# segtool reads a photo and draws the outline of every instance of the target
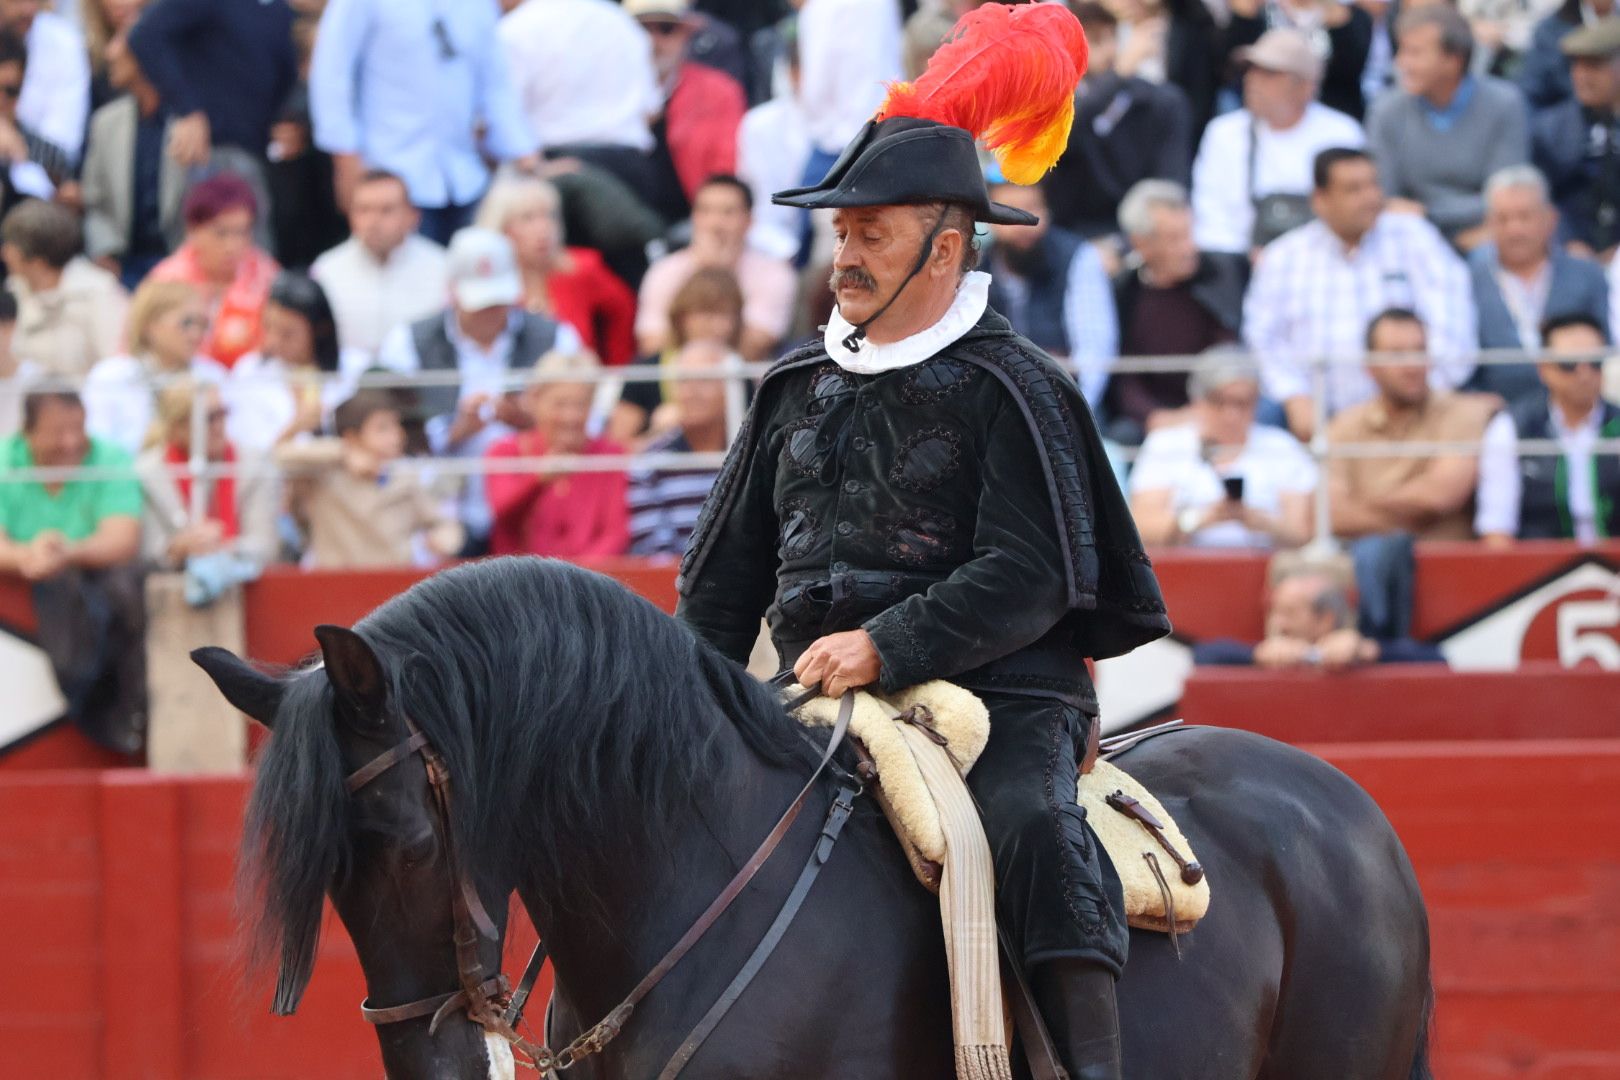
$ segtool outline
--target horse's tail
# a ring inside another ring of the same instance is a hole
[[[1408,1080],[1434,1080],[1430,1064],[1430,1046],[1434,1016],[1435,998],[1431,972],[1426,974],[1424,998],[1415,1046],[1414,1056]]]

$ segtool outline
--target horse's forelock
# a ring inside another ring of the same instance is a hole
[[[262,967],[274,955],[280,960],[272,1011],[281,1016],[294,1012],[312,973],[327,891],[346,865],[348,856],[347,799],[343,784],[343,765],[333,723],[330,686],[319,670],[292,676],[271,738],[260,761],[247,812],[238,885],[239,903],[253,924],[253,959]]]

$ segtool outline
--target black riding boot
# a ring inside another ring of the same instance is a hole
[[[1031,988],[1070,1080],[1122,1080],[1121,1049],[1114,976],[1102,966],[1078,960],[1059,959],[1042,963],[1031,973]]]

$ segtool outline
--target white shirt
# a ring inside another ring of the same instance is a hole
[[[1540,329],[1549,294],[1552,274],[1551,260],[1545,260],[1529,282],[1497,264],[1493,272],[1502,299],[1515,326],[1522,348],[1533,350],[1540,349],[1542,344]]]
[[[230,371],[223,390],[228,410],[227,433],[232,444],[240,450],[262,454],[270,452],[297,415],[298,401],[293,385],[294,370],[281,360],[255,352],[240,358]],[[340,351],[337,378],[323,384],[320,391],[323,425],[330,427],[334,410],[355,393],[358,379],[371,363],[369,356],[359,350]]]
[[[63,149],[76,163],[80,157],[88,118],[90,94],[90,72],[86,42],[70,21],[50,11],[42,11],[35,17],[26,39],[28,61],[17,109],[17,119],[40,137]]]
[[[86,375],[82,396],[86,417],[86,430],[89,435],[114,444],[133,456],[139,454],[147,441],[155,414],[156,387],[150,382],[155,376],[155,370],[140,359],[126,355],[106,358],[95,364]],[[190,362],[190,375],[198,381],[220,386],[227,380],[227,369],[211,358],[198,356]]]
[[[452,309],[444,314],[447,337],[457,354],[457,370],[461,377],[457,399],[476,394],[499,395],[517,388],[511,386],[512,369],[507,366],[513,342],[512,323],[522,315],[514,308],[507,326],[487,349],[462,333]],[[425,432],[434,455],[461,458],[482,458],[492,444],[514,433],[511,427],[493,420],[460,443],[451,444],[448,435],[454,420],[453,414],[430,417],[425,424]],[[473,536],[488,536],[493,520],[486,497],[483,476],[475,474],[466,477],[458,504],[459,518]],[[399,325],[390,332],[378,354],[379,364],[392,371],[413,373],[421,371],[421,361],[408,325]],[[567,323],[558,323],[554,348],[567,354],[584,348],[577,331]]]
[[[1476,314],[1468,269],[1431,224],[1416,215],[1383,213],[1354,251],[1347,251],[1342,241],[1321,221],[1313,221],[1282,236],[1264,249],[1244,302],[1244,338],[1260,363],[1265,394],[1277,402],[1312,393],[1312,361],[1329,358],[1328,401],[1330,413],[1373,397],[1375,388],[1363,365],[1367,325],[1376,314],[1393,307],[1413,309],[1425,324],[1432,365],[1429,382],[1438,389],[1453,389],[1465,382],[1474,369],[1477,350]]]
[[[321,17],[309,74],[309,96],[316,145],[331,154],[357,153],[367,165],[391,170],[405,180],[415,206],[432,208],[471,204],[483,194],[490,175],[482,151],[501,161],[531,154],[537,146],[520,109],[495,31],[499,12],[495,0],[329,0]],[[480,144],[474,131],[481,125],[485,134]]]
[[[1475,531],[1481,535],[1494,534],[1517,535],[1519,530],[1522,489],[1517,429],[1511,414],[1504,411],[1495,415],[1485,429],[1481,451],[1476,502]],[[1595,465],[1593,447],[1600,436],[1602,406],[1594,407],[1578,428],[1568,427],[1561,409],[1550,406],[1550,426],[1561,449],[1568,477],[1567,490],[1568,508],[1576,541],[1588,543],[1597,541]],[[1526,459],[1525,468],[1550,473],[1557,467],[1554,459],[1545,455]]]
[[[1250,250],[1254,218],[1253,200],[1274,194],[1309,195],[1313,188],[1313,163],[1318,152],[1335,147],[1358,148],[1366,143],[1362,126],[1349,116],[1313,101],[1308,105],[1300,122],[1287,130],[1277,130],[1257,121],[1247,109],[1230,112],[1213,119],[1205,130],[1193,167],[1191,196],[1194,215],[1194,239],[1201,250],[1246,253]],[[1254,133],[1254,176],[1250,175],[1251,133]]]
[[[664,100],[658,86],[649,35],[613,0],[527,0],[501,19],[498,35],[514,80],[520,106],[542,148],[578,144],[621,146],[647,151],[654,145],[648,120],[662,110]]]
[[[885,82],[903,79],[901,22],[897,0],[805,0],[798,16],[802,103],[813,145],[826,153],[837,155],[879,108],[885,96]]]
[[[753,221],[748,239],[751,247],[781,260],[794,259],[800,247],[804,210],[772,204],[771,194],[800,185],[811,150],[809,127],[797,97],[784,93],[749,110],[742,119],[738,132],[737,175],[749,185],[753,195]]]
[[[1170,490],[1175,513],[1189,509],[1204,510],[1226,500],[1225,476],[1243,477],[1243,505],[1273,515],[1281,513],[1283,495],[1311,494],[1318,484],[1318,468],[1302,445],[1284,429],[1252,424],[1240,454],[1219,470],[1204,457],[1200,426],[1194,422],[1159,429],[1147,435],[1129,478],[1130,493]],[[1272,547],[1274,542],[1268,534],[1250,530],[1241,521],[1224,521],[1199,530],[1185,542],[1199,547]]]
[[[390,330],[401,324],[416,321],[443,309],[447,302],[446,249],[420,235],[411,235],[380,264],[358,239],[351,238],[317,257],[311,268],[311,276],[321,284],[331,302],[341,345],[375,355]]]
[[[933,325],[906,338],[888,344],[876,344],[863,339],[858,350],[850,350],[842,343],[854,328],[835,307],[824,331],[824,343],[829,356],[843,369],[857,374],[874,375],[914,365],[930,358],[966,334],[978,323],[988,305],[989,274],[977,271],[966,274],[948,311]]]
[[[1609,299],[1609,324],[1612,334],[1620,329],[1620,258],[1614,258],[1610,263],[1606,273]],[[1602,367],[1603,379],[1603,391],[1602,396],[1611,401],[1620,401],[1620,354],[1606,359]]]

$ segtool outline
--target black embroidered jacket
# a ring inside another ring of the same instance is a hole
[[[839,369],[818,342],[787,356],[769,371],[703,512],[681,567],[679,613],[698,633],[739,662],[746,662],[764,611],[778,648],[789,662],[824,634],[864,626],[880,653],[885,690],[943,677],[971,687],[1091,697],[1083,658],[1116,656],[1170,631],[1159,588],[1086,406],[1071,378],[992,310],[972,331],[926,362],[873,377]]]

